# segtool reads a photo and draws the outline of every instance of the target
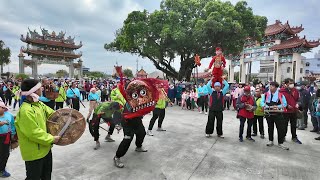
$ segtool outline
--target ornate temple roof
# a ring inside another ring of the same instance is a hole
[[[304,30],[304,27],[303,29],[302,25],[298,27],[299,26],[293,27],[290,26],[288,21],[284,24],[280,23],[282,22],[278,20],[276,20],[275,24],[274,24],[267,26],[266,30],[265,31],[265,35],[268,36],[279,34],[283,32],[288,34],[293,35],[297,34]]]
[[[313,48],[319,46],[320,44],[319,40],[317,41],[310,41],[306,40],[305,35],[304,37],[300,39],[298,36],[295,36],[292,38],[281,42],[281,44],[278,44],[271,47],[270,50],[275,51],[283,49],[289,49],[298,47]]]
[[[78,45],[66,43],[62,40],[58,41],[47,40],[43,39],[32,39],[27,36],[27,38],[23,38],[23,37],[20,38],[21,40],[22,41],[29,44],[39,44],[52,46],[59,47],[63,47],[73,49],[78,49],[82,47],[82,43],[81,41],[79,45]]]
[[[138,71],[137,74],[137,75],[141,75],[139,76],[144,75],[149,75],[145,72],[147,71],[145,71],[142,69]]]
[[[54,30],[51,34],[45,29],[40,27],[41,31],[42,31],[42,35],[39,34],[36,30],[32,31],[28,28],[29,32],[27,32],[27,36],[25,38],[22,34],[20,40],[26,43],[31,44],[39,44],[52,46],[69,48],[72,49],[78,49],[83,46],[81,40],[79,45],[77,45],[75,44],[74,39],[76,38],[69,36],[66,39],[65,36],[65,32],[59,32],[57,36]]]
[[[23,53],[39,55],[48,56],[58,57],[74,59],[79,58],[83,55],[80,53],[81,54],[77,54],[62,52],[57,51],[41,50],[38,49],[38,50],[28,48],[26,49],[23,48],[22,51]]]

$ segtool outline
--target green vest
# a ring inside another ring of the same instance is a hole
[[[264,112],[262,107],[261,106],[261,102],[262,98],[264,95],[263,93],[259,99],[256,97],[255,98],[256,103],[257,107],[254,113],[254,115],[259,116],[264,116]]]
[[[66,92],[63,86],[62,85],[59,89],[59,94],[58,98],[55,99],[55,102],[64,102],[66,99]]]

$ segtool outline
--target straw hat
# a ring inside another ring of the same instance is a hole
[[[8,107],[3,103],[5,102],[0,101],[0,108],[1,106],[4,110],[5,108],[5,111],[8,111]]]

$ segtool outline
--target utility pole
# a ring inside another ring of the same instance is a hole
[[[139,61],[137,57],[136,62],[136,75],[138,72]]]

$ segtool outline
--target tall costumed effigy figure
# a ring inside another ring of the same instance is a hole
[[[223,70],[226,66],[226,61],[224,55],[223,57],[222,49],[219,47],[217,47],[216,50],[216,56],[213,57],[209,65],[209,70],[213,69],[212,70],[212,84],[214,84],[216,82],[220,82],[221,85],[222,83],[223,77],[222,79],[223,74]]]

